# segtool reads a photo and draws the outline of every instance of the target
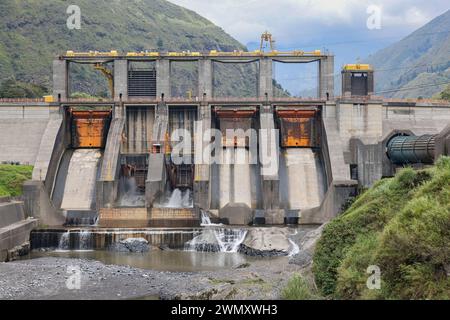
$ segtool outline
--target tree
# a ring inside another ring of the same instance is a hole
[[[445,90],[441,92],[440,97],[442,99],[450,101],[450,84]]]
[[[39,98],[45,95],[49,90],[43,86],[30,83],[22,82],[18,81],[14,79],[7,79],[1,84],[0,89],[0,98]]]

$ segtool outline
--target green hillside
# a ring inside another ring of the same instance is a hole
[[[439,85],[437,84],[450,81],[450,10],[431,21],[402,40],[384,49],[369,57],[367,61],[375,66],[376,88],[377,93],[394,89],[401,88],[402,90],[395,92],[385,92],[380,94],[389,97],[397,97],[402,98],[409,97],[416,98],[420,96],[425,97],[430,97],[444,89],[446,85]]]
[[[127,1],[115,0],[77,0],[73,1],[59,0],[9,0],[0,2],[0,82],[10,79],[45,87],[51,88],[51,62],[54,57],[68,50],[83,51],[93,50],[104,51],[116,50],[123,51],[159,50],[163,51],[192,50],[196,51],[213,50],[231,51],[245,48],[220,28],[193,12],[164,0],[131,0]],[[217,73],[220,79],[222,94],[245,95],[252,88],[256,88],[256,78],[249,66],[239,65],[229,70],[221,71]],[[107,82],[99,74],[86,66],[76,66],[73,71],[72,82],[72,92],[81,91],[94,95],[101,95],[107,90]],[[65,24],[69,16],[66,12],[68,5],[77,4],[81,10],[81,30],[69,30]],[[234,77],[234,75],[249,75],[245,77]],[[185,94],[183,87],[178,94]]]
[[[327,225],[316,247],[313,270],[317,284],[323,294],[338,299],[450,299],[450,157],[441,157],[434,167],[419,171],[408,168],[403,169],[393,178],[380,180],[370,189],[357,198],[348,210]],[[380,271],[381,289],[369,289],[366,284],[369,276],[366,269],[372,265],[378,266]]]

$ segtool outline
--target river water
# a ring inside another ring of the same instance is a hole
[[[93,260],[99,261],[108,265],[120,265],[152,270],[176,272],[187,272],[210,271],[221,269],[225,269],[234,268],[243,264],[252,262],[263,259],[266,261],[272,259],[287,259],[286,257],[268,258],[261,258],[251,257],[238,253],[230,253],[218,252],[214,253],[208,252],[198,252],[175,250],[164,251],[158,250],[153,250],[146,253],[126,253],[103,250],[89,250],[69,251],[57,250],[45,252],[34,251],[29,255],[22,258],[27,259],[34,259],[42,257],[51,257],[74,258]]]

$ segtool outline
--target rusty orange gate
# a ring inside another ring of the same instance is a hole
[[[84,111],[74,110],[70,109],[71,125],[71,140],[73,148],[104,148],[111,118],[111,110],[106,110],[98,111],[92,110]]]
[[[319,147],[318,120],[318,110],[277,110],[277,118],[278,116],[281,132],[281,146],[286,148],[293,147]]]

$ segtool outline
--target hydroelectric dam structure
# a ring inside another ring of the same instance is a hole
[[[32,217],[47,227],[94,226],[98,228],[191,228],[200,226],[202,213],[207,213],[211,220],[233,225],[323,224],[338,215],[348,198],[355,195],[360,187],[368,187],[381,178],[391,176],[404,165],[421,167],[432,164],[440,155],[448,155],[450,150],[450,104],[444,101],[421,99],[387,99],[374,95],[374,71],[370,65],[356,64],[347,65],[341,69],[342,84],[341,95],[335,95],[334,56],[320,51],[266,52],[132,52],[121,54],[115,51],[78,53],[69,51],[53,61],[53,95],[41,100],[0,100],[0,161],[34,165],[32,180],[25,183],[22,217]],[[279,97],[275,96],[274,63],[317,63],[317,96],[313,98]],[[214,86],[217,64],[225,68],[234,64],[254,64],[256,68],[255,96],[244,98],[218,95]],[[72,98],[70,90],[70,71],[73,64],[92,65],[107,77],[111,90],[109,98]],[[196,70],[191,92],[186,96],[173,95],[174,66],[182,62],[192,63]],[[183,138],[189,152],[183,154],[181,162],[173,161],[179,139],[173,139],[179,130],[190,133],[189,138]],[[233,161],[224,162],[208,161],[218,155]],[[268,155],[271,166],[267,167],[261,159],[262,155]],[[213,153],[203,151],[213,143],[217,147]]]

